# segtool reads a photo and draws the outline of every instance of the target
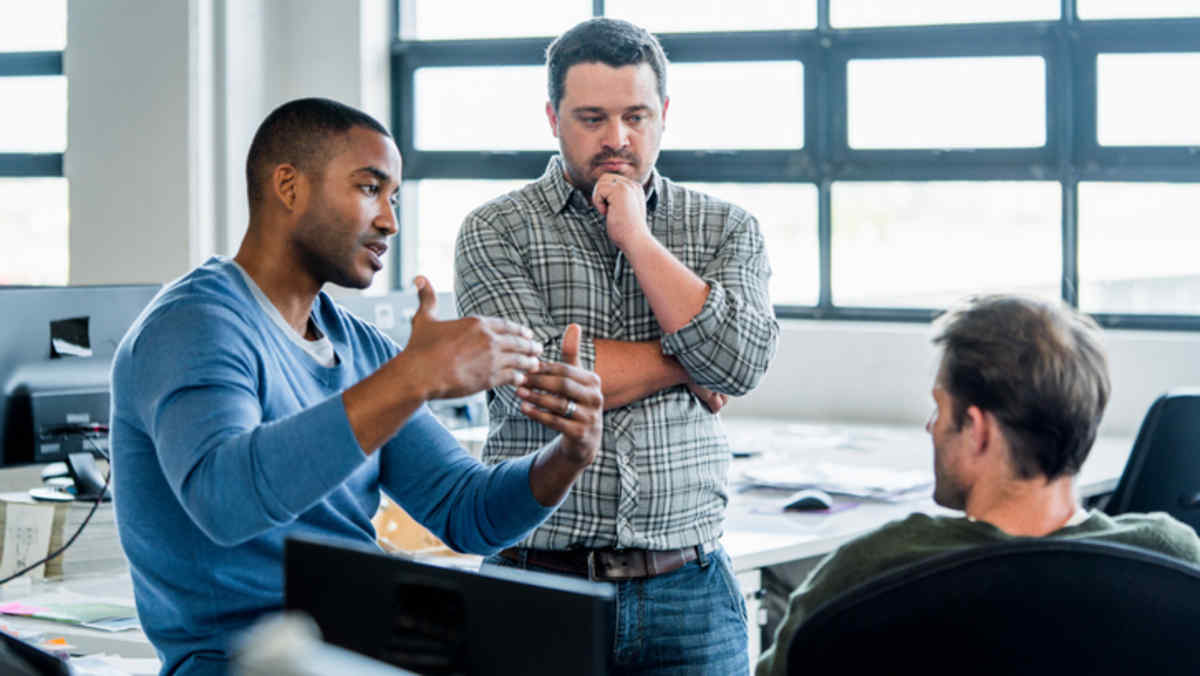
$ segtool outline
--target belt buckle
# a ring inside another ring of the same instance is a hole
[[[586,562],[587,564],[588,579],[591,581],[597,581],[597,578],[595,574],[595,549],[588,550]]]

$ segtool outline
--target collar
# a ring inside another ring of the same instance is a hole
[[[562,212],[570,202],[573,194],[578,193],[582,199],[582,203],[590,205],[590,196],[586,195],[567,181],[564,171],[562,158],[560,154],[555,154],[550,159],[543,175],[539,181],[541,185],[542,193],[553,213],[558,214]],[[652,212],[657,205],[658,199],[664,188],[663,179],[655,168],[651,170],[650,187],[647,193],[647,211]]]

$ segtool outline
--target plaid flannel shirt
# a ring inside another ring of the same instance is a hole
[[[663,353],[677,358],[697,384],[728,395],[743,395],[757,384],[774,353],[779,329],[767,293],[770,268],[757,221],[741,208],[675,184],[654,172],[648,198],[648,224],[655,237],[711,288],[701,311],[679,331],[664,335],[627,259],[607,237],[604,219],[583,194],[566,182],[560,157],[554,156],[541,180],[480,206],[466,218],[455,245],[456,297],[460,314],[500,316],[530,327],[544,347],[543,359],[561,360],[561,338],[569,322],[582,326],[581,360],[585,368],[594,369],[596,338],[629,341],[660,340]],[[605,412],[602,445],[593,463],[581,476],[558,511],[520,545],[549,549],[616,547],[674,549],[712,542],[722,535],[730,451],[720,420],[682,384]],[[512,386],[489,391],[490,431],[482,454],[487,463],[528,454],[552,439],[555,433],[521,414]]]

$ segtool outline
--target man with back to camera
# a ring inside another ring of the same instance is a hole
[[[383,125],[358,110],[324,99],[301,99],[279,106],[258,128],[247,158],[250,223],[235,259],[217,257],[164,287],[130,329],[118,349],[113,368],[113,468],[119,536],[130,562],[139,617],[163,662],[163,674],[224,674],[231,637],[262,614],[281,608],[283,544],[289,534],[317,534],[374,543],[372,523],[381,490],[456,550],[490,553],[517,541],[548,516],[595,455],[601,435],[602,397],[598,377],[579,367],[579,327],[568,329],[562,364],[538,362],[540,350],[528,328],[503,319],[473,317],[445,322],[434,319],[435,294],[427,280],[416,278],[420,302],[406,349],[336,305],[321,289],[326,282],[363,289],[380,268],[387,241],[397,230],[392,203],[399,188],[401,158]],[[527,399],[569,411],[569,416],[531,407],[528,417],[558,433],[530,457],[486,468],[468,455],[423,405],[426,400],[461,396],[499,385],[522,385],[544,393]]]
[[[1200,562],[1200,540],[1190,527],[1163,513],[1109,516],[1098,510],[1084,511],[1076,495],[1074,479],[1092,446],[1110,391],[1108,368],[1097,325],[1091,319],[1059,303],[1014,296],[988,296],[975,299],[937,319],[933,342],[943,350],[932,394],[936,405],[925,427],[932,439],[935,475],[934,502],[965,513],[963,517],[932,517],[917,513],[849,542],[823,560],[789,599],[789,607],[772,648],[764,653],[757,667],[757,676],[781,676],[787,673],[788,650],[795,631],[817,608],[849,589],[890,570],[953,550],[1035,537],[1103,540],[1150,549],[1195,563]]]
[[[614,662],[618,674],[732,674],[749,672],[745,606],[726,553],[720,547],[731,451],[716,413],[730,397],[754,388],[774,353],[779,329],[767,296],[769,267],[757,221],[742,209],[671,182],[654,171],[668,105],[665,55],[654,36],[624,21],[594,18],[567,31],[548,48],[549,101],[545,111],[560,148],[540,180],[478,208],[466,218],[456,246],[456,293],[461,311],[500,316],[531,327],[548,355],[558,355],[566,326],[573,322],[583,326],[582,363],[602,376],[605,410],[602,449],[559,511],[524,541],[488,562],[618,582],[619,617]],[[528,388],[501,387],[490,390],[490,436],[484,448],[485,462],[521,457],[545,443],[546,435],[521,415]]]

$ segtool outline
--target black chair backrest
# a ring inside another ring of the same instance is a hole
[[[1143,421],[1129,459],[1116,489],[1105,505],[1105,511],[1113,515],[1130,512],[1164,511],[1200,531],[1200,389],[1178,389],[1162,394],[1150,408]]]
[[[960,550],[898,569],[853,589],[819,608],[795,633],[788,652],[788,674],[841,673],[881,674],[914,671],[923,674],[1000,674],[1057,673],[1086,674],[1183,673],[1200,674],[1200,567],[1141,549],[1103,542],[1040,539]]]

